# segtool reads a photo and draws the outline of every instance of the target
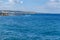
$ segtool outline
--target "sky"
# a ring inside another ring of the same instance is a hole
[[[10,10],[23,11],[30,11],[43,13],[60,13],[60,0],[0,0],[0,10]]]

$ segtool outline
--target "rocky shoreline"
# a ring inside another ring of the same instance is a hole
[[[30,14],[35,14],[35,12],[28,12],[20,11],[16,11],[4,10],[0,10],[0,16],[6,16],[15,15],[19,15]]]

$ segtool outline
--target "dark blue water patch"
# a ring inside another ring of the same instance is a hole
[[[51,15],[47,14],[42,15],[44,14],[35,14],[33,15],[28,15],[14,16],[0,16],[0,40],[54,40],[56,39],[60,40],[58,39],[60,36],[60,17],[56,15],[50,14]],[[45,37],[48,36],[47,38]],[[55,37],[57,38],[54,38]]]
[[[51,35],[52,36],[56,35],[60,36],[60,32],[58,31],[46,31],[48,32],[40,33],[46,35]]]

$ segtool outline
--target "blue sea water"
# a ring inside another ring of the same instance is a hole
[[[60,14],[35,14],[33,15],[27,15],[13,16],[0,16],[0,40],[60,40]]]

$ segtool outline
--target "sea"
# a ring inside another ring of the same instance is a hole
[[[60,40],[60,14],[25,14],[25,15],[11,16],[0,16],[0,40]]]

